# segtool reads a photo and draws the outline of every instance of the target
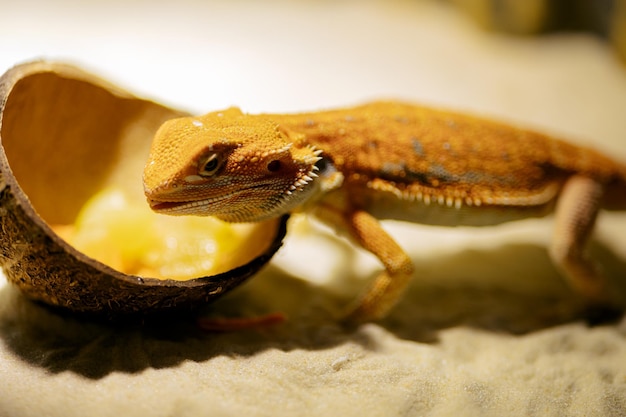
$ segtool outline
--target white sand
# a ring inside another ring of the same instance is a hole
[[[291,321],[276,328],[232,334],[201,334],[189,323],[166,323],[150,329],[115,328],[61,317],[31,303],[0,279],[0,416],[246,416],[250,415],[521,416],[626,416],[626,321],[591,327],[585,323],[579,299],[572,295],[546,257],[550,220],[529,221],[488,230],[455,230],[388,224],[388,228],[417,263],[414,285],[387,320],[350,330],[337,326],[332,318],[379,268],[377,262],[304,218],[296,218],[290,226],[290,236],[270,266],[244,286],[208,308],[207,314],[236,317],[284,310]],[[67,57],[106,73],[133,89],[202,111],[237,103],[249,111],[292,111],[350,104],[370,98],[396,97],[484,113],[562,134],[626,160],[626,70],[600,41],[585,35],[564,35],[518,40],[482,33],[459,15],[437,4],[401,1],[337,2],[232,2],[228,4],[182,1],[161,6],[140,2],[119,6],[26,9],[12,4],[0,17],[0,63],[3,69],[34,56]],[[600,218],[594,255],[602,262],[616,292],[626,305],[626,215],[606,214]]]

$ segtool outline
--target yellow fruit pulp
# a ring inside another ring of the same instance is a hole
[[[146,203],[129,199],[122,190],[109,188],[94,195],[83,207],[73,225],[56,227],[55,231],[70,244],[87,255],[121,272],[146,277],[163,279],[186,280],[228,271],[247,262],[265,251],[275,236],[276,221],[252,224],[233,224],[223,222],[215,218],[188,216],[179,217],[159,215],[151,211]]]

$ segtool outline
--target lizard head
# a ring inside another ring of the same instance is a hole
[[[210,113],[201,117],[187,117],[168,121],[161,126],[153,140],[148,162],[144,170],[144,191],[152,210],[159,213],[175,215],[198,215],[215,216],[227,221],[238,222],[259,221],[279,216],[293,210],[311,195],[315,189],[316,163],[321,159],[319,150],[305,144],[301,137],[291,134],[263,116],[244,115],[239,109],[232,108],[219,112]]]

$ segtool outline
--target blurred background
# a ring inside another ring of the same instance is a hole
[[[609,42],[622,59],[626,59],[626,2],[622,0],[447,0],[469,14],[478,24],[487,29],[521,35],[534,35],[554,31],[585,31],[596,34]]]
[[[616,118],[626,119],[626,84],[623,64],[626,14],[624,0],[305,0],[230,1],[200,0],[155,1],[133,0],[82,1],[2,0],[0,18],[0,72],[19,62],[42,58],[68,60],[116,82],[137,94],[197,113],[236,104],[249,112],[295,111],[347,105],[375,98],[396,98],[476,112],[555,130],[585,139],[597,134],[597,125],[615,125]],[[604,133],[615,137],[626,130],[626,122]]]

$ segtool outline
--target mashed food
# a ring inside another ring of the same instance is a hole
[[[215,218],[190,216],[178,217],[159,215],[152,212],[144,201],[132,201],[120,189],[106,189],[95,195],[85,204],[73,225],[56,227],[55,231],[69,243],[85,254],[123,273],[162,279],[186,280],[228,271],[247,262],[264,252],[274,237],[276,226],[275,221],[251,224],[233,224],[223,222]]]

